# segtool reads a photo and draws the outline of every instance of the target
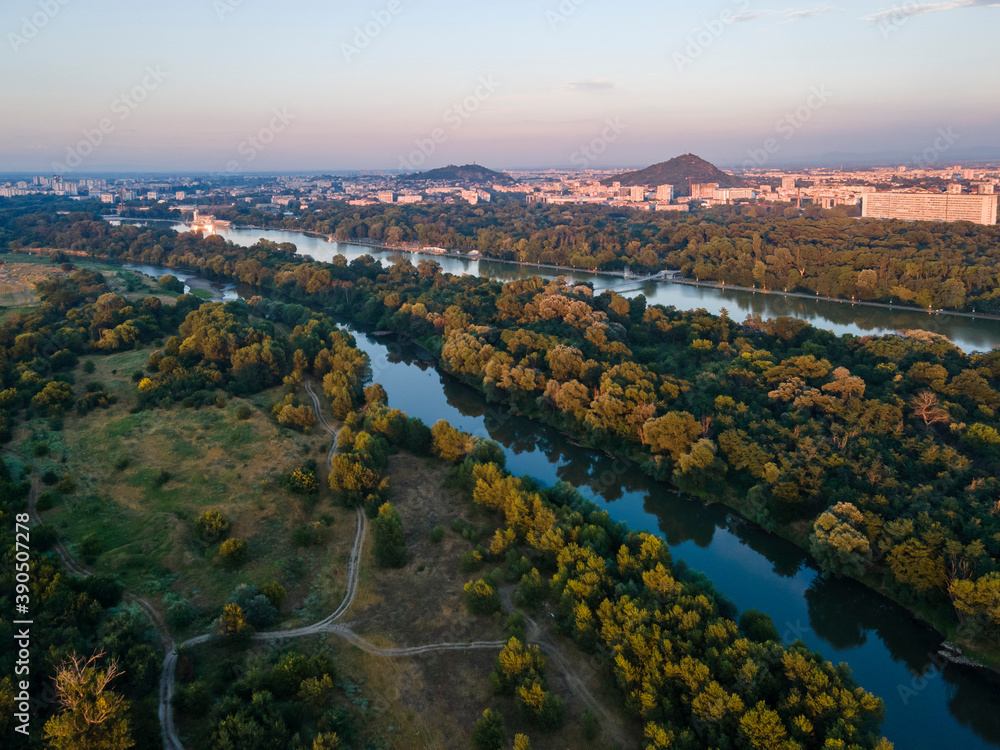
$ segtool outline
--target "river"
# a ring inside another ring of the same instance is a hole
[[[366,254],[387,262],[410,261],[415,264],[422,258],[434,259],[445,272],[457,275],[482,275],[505,281],[537,275],[547,279],[564,275],[576,282],[591,282],[598,293],[607,289],[621,289],[624,297],[644,294],[648,303],[675,307],[682,310],[701,309],[718,316],[724,308],[732,319],[742,321],[747,315],[758,314],[765,319],[786,316],[804,320],[818,328],[830,330],[837,334],[879,335],[903,329],[923,329],[944,335],[966,352],[985,351],[1000,347],[1000,320],[983,318],[978,319],[900,308],[892,309],[856,304],[736,290],[729,290],[655,281],[637,285],[618,277],[579,271],[565,272],[501,261],[438,257],[383,250],[352,243],[331,243],[324,239],[295,232],[242,229],[230,229],[217,232],[221,237],[244,246],[252,245],[262,238],[277,242],[295,243],[299,254],[310,256],[319,261],[330,261],[334,255],[341,254],[351,260]],[[185,225],[176,225],[175,230],[186,231]]]
[[[795,546],[764,531],[725,508],[687,499],[621,462],[594,451],[576,447],[553,428],[495,411],[478,392],[449,378],[415,352],[347,324],[371,360],[374,379],[385,387],[391,404],[431,424],[442,418],[471,434],[491,437],[503,446],[509,470],[516,475],[530,475],[548,486],[562,479],[578,487],[583,494],[633,529],[661,534],[669,544],[674,557],[705,573],[740,609],[755,608],[769,613],[786,643],[799,639],[835,663],[847,662],[859,683],[886,701],[884,732],[899,750],[923,750],[1000,748],[1000,678],[990,671],[944,663],[937,655],[942,640],[933,630],[914,620],[906,610],[858,583],[824,577],[809,556]],[[727,307],[734,318],[737,310],[767,315],[786,314],[781,297],[750,295],[721,296],[719,291],[657,284],[648,300],[690,308],[689,299],[711,311],[707,303]],[[226,238],[249,246],[262,236],[280,242],[292,242],[318,260],[329,260],[337,248],[350,258],[366,253],[390,260],[395,255],[355,245],[337,245],[294,233],[235,230],[222,233]],[[837,320],[822,306],[803,308],[826,328],[849,332],[891,330],[875,324],[888,311],[832,304],[866,320]],[[448,272],[522,275],[528,271],[515,265],[444,258],[438,260]],[[980,336],[951,334],[953,340],[984,347],[1000,342],[1000,334],[991,327]],[[954,319],[955,330],[980,322]],[[943,317],[913,313],[918,318],[943,323]],[[231,297],[232,287],[217,290]],[[161,274],[161,269],[136,268]]]

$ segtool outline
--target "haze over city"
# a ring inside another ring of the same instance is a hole
[[[722,165],[739,165],[770,137],[781,143],[774,165],[839,153],[906,158],[930,148],[942,129],[957,136],[953,153],[969,158],[997,156],[1000,101],[989,93],[995,90],[995,39],[1000,3],[971,0],[901,4],[853,1],[796,5],[746,0],[703,4],[582,0],[488,3],[429,0],[333,4],[310,0],[281,4],[249,0],[187,0],[151,5],[112,0],[11,0],[0,11],[4,110],[12,114],[0,121],[0,172],[51,171],[107,119],[108,127],[76,171],[223,171],[253,151],[253,170],[396,169],[476,162],[499,168],[575,165],[574,156],[615,124],[615,137],[587,162],[589,167],[640,166],[690,151]],[[433,145],[417,163],[407,158],[430,138]],[[265,148],[247,145],[270,127]]]

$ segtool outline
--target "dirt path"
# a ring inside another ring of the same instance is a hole
[[[506,641],[484,641],[465,643],[439,643],[407,648],[386,648],[375,646],[357,634],[347,625],[337,624],[354,602],[359,586],[360,561],[367,530],[367,518],[362,509],[357,508],[357,530],[349,558],[345,596],[338,608],[330,615],[317,623],[300,628],[254,634],[254,641],[285,640],[327,633],[335,635],[369,654],[385,658],[407,658],[438,652],[484,650],[500,650],[506,645]],[[140,607],[150,620],[166,653],[160,677],[158,715],[161,727],[161,737],[165,750],[185,750],[176,730],[173,702],[179,648],[189,648],[206,643],[212,638],[211,634],[204,634],[190,639],[177,646],[155,608],[150,602],[134,594],[125,592],[124,598]],[[538,645],[558,667],[571,691],[602,719],[608,733],[624,746],[627,735],[617,721],[594,697],[556,646],[541,639],[541,630],[535,622],[528,619],[531,636],[529,641]],[[328,467],[337,448],[337,434],[324,415],[320,400],[308,380],[303,386],[313,402],[319,424],[334,438],[328,457]],[[57,541],[53,548],[71,574],[81,577],[93,575],[76,560],[62,542]],[[29,496],[29,515],[34,523],[42,523],[36,508],[39,491],[38,477],[33,476]],[[508,608],[512,607],[509,590],[504,598]]]
[[[620,747],[627,747],[632,741],[620,719],[606,708],[594,695],[558,646],[546,638],[539,624],[523,613],[525,620],[527,641],[534,645],[538,645],[542,652],[548,657],[550,664],[556,667],[570,692],[577,697],[598,717],[607,736]],[[500,591],[500,596],[506,611],[514,612],[512,589],[504,586]]]

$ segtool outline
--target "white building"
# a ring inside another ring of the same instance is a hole
[[[993,226],[997,224],[998,204],[999,195],[970,195],[923,193],[870,193],[862,196],[862,218],[897,219],[912,221],[969,221],[977,224]]]

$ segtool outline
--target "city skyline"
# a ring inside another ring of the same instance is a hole
[[[746,0],[694,7],[645,1],[615,7],[588,0],[473,7],[455,2],[366,2],[340,11],[312,1],[274,9],[253,0],[181,0],[166,7],[135,7],[117,0],[76,3],[71,0],[15,1],[0,11],[7,110],[18,114],[0,124],[0,172],[178,171],[224,173],[425,168],[475,162],[498,168],[639,166],[691,151],[723,165],[776,166],[835,152],[897,154],[902,163],[932,152],[946,162],[979,149],[1000,151],[995,125],[1000,119],[1000,103],[982,95],[992,83],[990,17],[997,19],[1000,3],[963,0],[936,3],[807,5],[795,8]]]

